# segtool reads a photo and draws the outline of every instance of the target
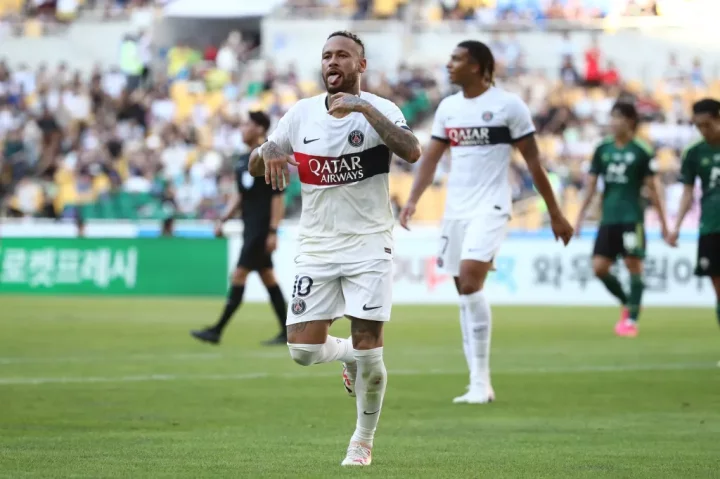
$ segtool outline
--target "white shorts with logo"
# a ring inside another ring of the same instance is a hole
[[[438,256],[438,266],[447,273],[455,277],[459,276],[461,260],[472,260],[484,262],[491,262],[499,250],[506,234],[506,230],[509,219],[509,215],[487,215],[470,220],[464,219],[448,219],[443,221],[440,249]]]
[[[294,282],[292,296],[287,315],[287,325],[319,320],[333,320],[346,315],[361,319],[386,322],[390,320],[392,301],[393,266],[392,259],[376,259],[354,263],[314,263],[301,258],[296,263],[296,274]]]

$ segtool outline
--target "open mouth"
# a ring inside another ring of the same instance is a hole
[[[335,70],[329,70],[326,77],[327,78],[327,82],[329,86],[334,87],[339,86],[342,80],[342,75],[339,71]]]

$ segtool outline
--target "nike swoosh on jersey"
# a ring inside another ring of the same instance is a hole
[[[309,140],[305,137],[303,140],[304,145],[305,144],[309,144],[319,140],[320,138],[313,139]]]
[[[369,307],[366,304],[362,306],[364,311],[368,311],[378,309],[382,307],[383,306]]]

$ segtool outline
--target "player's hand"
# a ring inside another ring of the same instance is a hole
[[[572,227],[564,215],[561,214],[556,216],[551,217],[551,227],[554,234],[556,240],[561,238],[565,246],[570,242],[573,235],[574,231]]]
[[[578,220],[574,228],[574,236],[579,237],[581,236],[582,223],[584,223],[580,220]]]
[[[341,92],[330,96],[328,103],[329,107],[328,110],[328,114],[333,115],[334,113],[345,114],[353,112],[360,112],[366,103],[366,102],[359,97],[351,94]]]
[[[666,232],[662,235],[667,244],[671,246],[672,247],[677,247],[679,235],[679,231],[674,231],[670,232]]]
[[[399,221],[401,226],[405,229],[409,231],[410,229],[408,226],[409,221],[415,213],[416,209],[416,205],[412,202],[408,202],[401,210],[399,217]]]
[[[221,221],[216,221],[214,229],[214,233],[216,238],[220,238],[224,236],[223,231],[223,222]]]
[[[273,190],[278,190],[282,191],[290,182],[290,175],[288,165],[299,166],[293,157],[286,154],[273,145],[264,149],[262,154],[265,167],[265,178],[266,184],[271,184]]]
[[[277,247],[277,234],[275,233],[271,233],[267,236],[266,243],[266,252],[269,254],[275,251]]]

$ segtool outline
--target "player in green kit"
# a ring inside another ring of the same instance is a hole
[[[717,296],[716,311],[717,319],[720,324],[720,101],[712,99],[705,99],[693,104],[693,122],[704,138],[688,147],[683,154],[681,170],[681,179],[685,186],[674,231],[670,237],[671,242],[676,242],[683,219],[691,207],[693,200],[693,192],[696,179],[700,178],[702,191],[696,275],[701,276],[710,276]]]
[[[593,251],[593,267],[595,274],[622,305],[622,315],[615,327],[616,335],[634,338],[638,333],[637,322],[639,316],[644,285],[643,278],[643,260],[645,256],[646,237],[644,227],[644,217],[645,203],[642,197],[642,188],[647,187],[651,202],[658,209],[663,238],[669,239],[663,202],[658,192],[654,155],[651,147],[634,137],[640,120],[635,106],[628,103],[616,103],[611,110],[611,124],[612,136],[606,139],[597,147],[593,156],[586,187],[586,196],[582,205],[575,230],[579,234],[587,210],[596,191],[598,178],[602,176],[604,183],[602,202],[602,217]],[[623,257],[630,276],[630,290],[628,295],[617,277],[610,272],[611,267],[619,256]]]

